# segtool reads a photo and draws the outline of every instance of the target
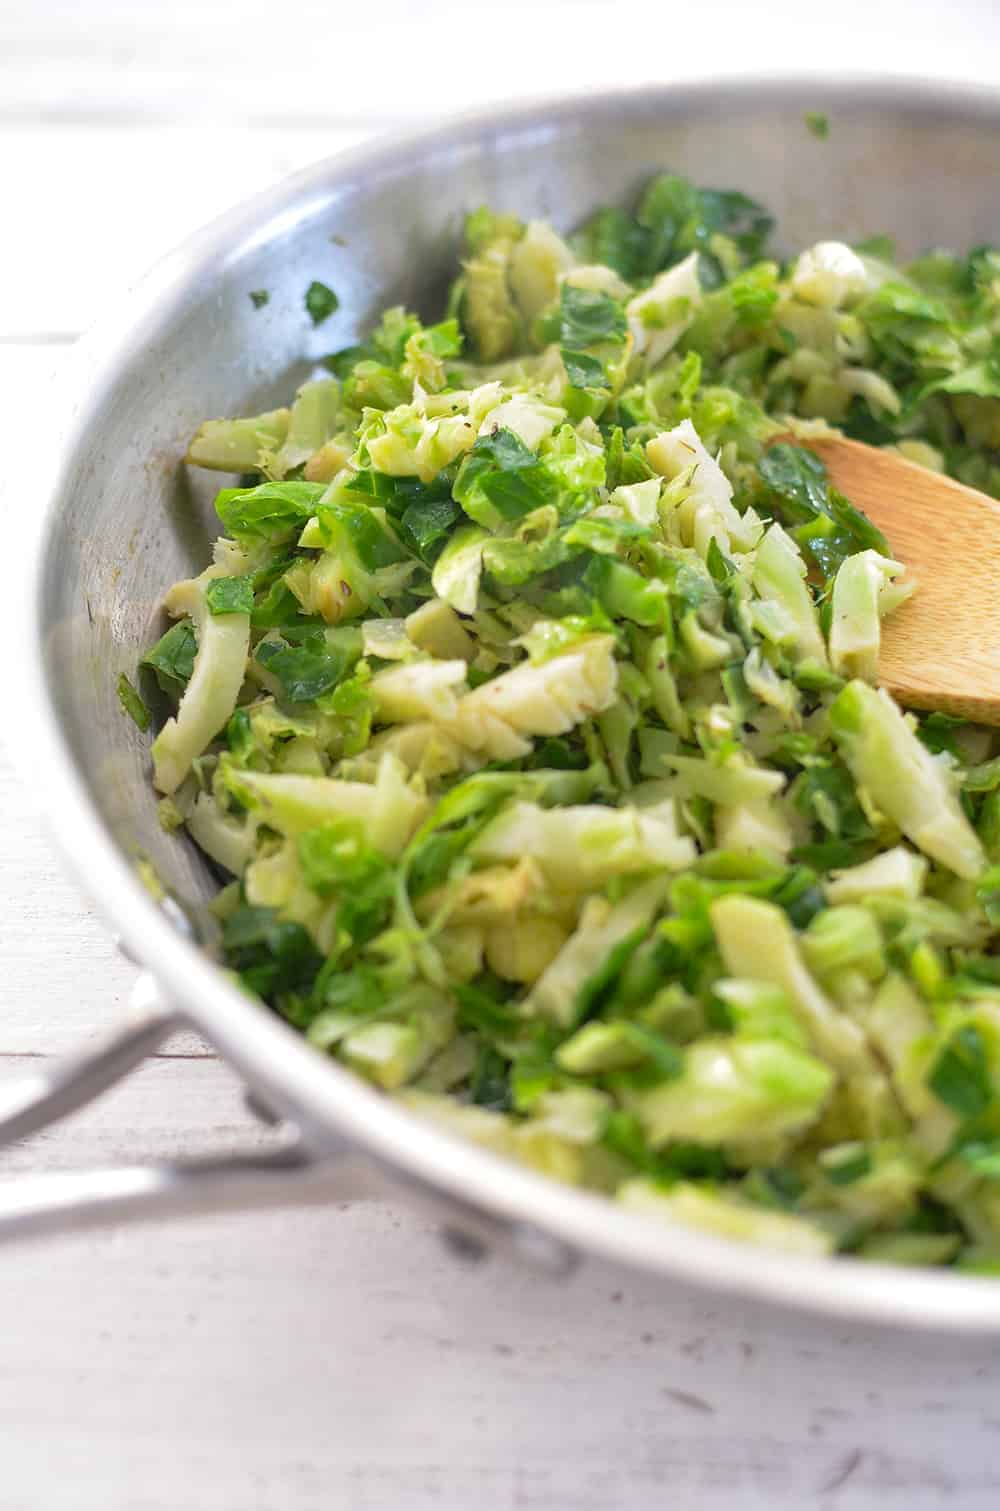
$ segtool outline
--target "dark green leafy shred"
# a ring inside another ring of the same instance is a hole
[[[264,631],[295,622],[301,616],[301,607],[299,601],[285,582],[279,579],[273,583],[255,600],[251,615],[251,624],[255,630]]]
[[[557,1040],[556,1031],[551,1026],[533,1026],[526,1041],[516,1052],[511,1065],[510,1080],[512,1107],[515,1112],[529,1114],[536,1109],[541,1098],[549,1092],[565,1088],[570,1083],[568,1078],[560,1069],[554,1057]]]
[[[249,713],[246,708],[236,708],[226,726],[226,742],[230,753],[239,764],[245,764],[256,749],[256,742]]]
[[[501,472],[520,472],[533,469],[538,461],[536,456],[513,431],[502,427],[497,427],[477,439],[472,449],[472,455],[489,459]]]
[[[743,1191],[747,1197],[765,1207],[788,1211],[794,1210],[805,1192],[805,1185],[802,1178],[796,1170],[784,1165],[752,1170],[743,1183]]]
[[[469,1099],[475,1104],[497,1112],[508,1112],[512,1105],[512,1097],[508,1062],[491,1044],[483,1043],[479,1048],[476,1063],[469,1081]]]
[[[961,979],[985,983],[992,985],[1000,985],[1000,955],[983,955],[965,951],[955,950],[953,954],[953,959],[961,974]]]
[[[806,126],[809,132],[818,139],[823,140],[828,138],[830,130],[829,117],[824,113],[819,111],[807,111],[804,118]]]
[[[339,954],[335,950],[328,958],[316,978],[312,993],[313,1014],[324,1009],[346,1014],[360,1021],[374,1017],[386,1007],[386,986],[377,971],[362,963],[354,966],[350,971],[345,971]]]
[[[445,878],[453,861],[463,853],[507,799],[524,786],[524,780],[517,773],[483,772],[467,778],[456,785],[440,800],[431,816],[417,831],[404,853],[403,868],[411,895],[416,897],[435,886]]]
[[[211,579],[206,587],[205,596],[207,607],[213,616],[224,615],[232,613],[251,614],[254,605],[253,579],[248,575],[241,576],[219,577]]]
[[[273,909],[240,904],[223,923],[222,943],[229,960],[249,988],[264,996],[276,991],[293,992],[312,983],[322,963],[322,959],[306,930],[300,924],[281,919]]]
[[[980,1031],[972,1022],[957,1028],[931,1066],[927,1078],[930,1089],[947,1107],[963,1120],[974,1118],[986,1110],[992,1098],[992,1087],[986,1046]]]
[[[870,1151],[862,1144],[830,1150],[821,1158],[820,1163],[826,1179],[832,1184],[838,1186],[852,1184],[872,1172],[873,1164]]]
[[[400,532],[404,540],[411,542],[416,552],[425,562],[432,563],[450,534],[455,522],[461,517],[461,510],[450,496],[431,497],[414,502],[407,507],[399,520]]]
[[[315,327],[327,320],[339,308],[339,300],[335,292],[322,282],[315,280],[309,285],[304,298],[305,307]]]
[[[517,1004],[510,1001],[513,994],[513,987],[486,972],[470,982],[455,985],[454,993],[458,1007],[458,1025],[461,1029],[482,1034],[489,1038],[515,1036],[520,1024]]]
[[[968,722],[962,718],[938,711],[921,717],[917,732],[923,744],[933,753],[938,754],[945,750],[948,754],[958,757],[959,747],[955,737],[955,730],[968,728]]]
[[[675,174],[661,174],[649,183],[634,215],[615,207],[598,210],[588,221],[575,240],[584,261],[606,263],[631,283],[639,282],[682,260],[689,252],[699,251],[702,271],[714,288],[724,279],[722,265],[710,246],[713,235],[726,236],[748,262],[760,257],[774,220],[760,205],[738,191],[701,189]]]
[[[638,1068],[617,1073],[621,1083],[636,1086],[653,1085],[677,1079],[682,1075],[684,1062],[682,1050],[662,1034],[638,1022],[625,1022],[620,1025],[621,1031],[642,1059]],[[625,971],[635,956],[635,942],[626,941]]]
[[[366,501],[362,502],[348,493],[320,502],[316,515],[321,529],[331,548],[347,546],[365,570],[370,573],[400,560],[405,554]]]
[[[141,696],[130,681],[126,674],[122,673],[119,677],[117,685],[117,695],[123,711],[127,714],[141,731],[147,730],[150,724],[151,716],[150,711]]]
[[[638,1118],[626,1111],[615,1110],[608,1117],[602,1137],[604,1147],[640,1172],[662,1185],[666,1191],[678,1180],[724,1180],[733,1173],[721,1150],[690,1142],[673,1142],[660,1151],[652,1151]]]
[[[991,926],[1000,926],[1000,866],[992,866],[980,878],[976,887],[976,897]]]
[[[300,634],[297,643],[289,643],[288,629],[280,639],[262,641],[257,647],[255,654],[257,661],[279,681],[287,698],[294,703],[313,702],[341,682],[357,661],[360,648],[357,638],[349,632],[338,637],[336,632],[308,629]]]
[[[691,1142],[672,1142],[661,1151],[657,1162],[661,1178],[674,1178],[684,1180],[720,1181],[731,1177],[734,1173],[723,1152],[719,1149]]]
[[[1000,1180],[1000,1139],[972,1140],[962,1144],[958,1151],[960,1157],[978,1176],[990,1180]]]
[[[674,264],[693,251],[701,253],[703,272],[708,271],[713,286],[722,280],[722,270],[717,257],[711,252],[711,238],[717,233],[728,237],[749,260],[759,256],[774,220],[759,204],[740,192],[697,188],[685,179],[673,174],[664,174],[654,179],[644,193],[637,214],[638,222],[648,230],[647,272],[651,273]]]
[[[596,358],[582,351],[578,351],[563,347],[561,351],[562,359],[570,384],[578,388],[599,388],[606,385],[607,379],[604,365]]]
[[[934,393],[969,395],[985,398],[1000,399],[1000,353],[970,364],[957,372],[933,381],[922,390],[922,398]]]
[[[564,283],[561,290],[560,301],[559,339],[563,347],[574,351],[605,341],[619,342],[625,338],[626,322],[623,306],[607,294]]]
[[[803,523],[819,514],[826,513],[828,506],[828,483],[826,469],[821,459],[807,448],[786,443],[771,446],[759,461],[759,474],[783,506],[786,517],[791,523]]]
[[[156,643],[148,650],[139,665],[152,670],[162,691],[178,700],[192,675],[197,651],[197,638],[192,620],[185,618],[172,625]]]
[[[641,445],[626,442],[624,429],[619,425],[613,429],[607,446],[606,469],[607,485],[610,490],[622,485],[628,485],[644,481],[654,474]]]
[[[451,471],[445,471],[429,484],[415,477],[394,477],[370,470],[361,470],[355,478],[350,491],[369,507],[376,504],[384,508],[403,544],[428,564],[432,564],[462,512],[452,495],[453,475]]]
[[[346,946],[357,947],[372,939],[387,926],[392,910],[395,888],[394,867],[387,857],[366,842],[359,825],[348,820],[306,831],[298,837],[298,852],[305,882],[320,895],[337,899],[337,928]]]
[[[251,290],[249,296],[254,309],[260,309],[264,307],[269,303],[270,297],[269,291],[265,289]]]
[[[854,784],[847,770],[837,756],[818,755],[806,757],[800,774],[793,783],[790,794],[794,805],[803,816],[809,818],[820,832],[847,842],[858,842],[873,838],[874,831],[859,802]]]
[[[599,211],[588,221],[576,239],[583,262],[608,265],[629,283],[642,278],[646,270],[648,246],[648,232],[630,215],[619,207],[610,207]]]
[[[361,663],[354,675],[340,682],[332,691],[321,696],[324,710],[335,716],[339,724],[341,749],[345,757],[356,755],[368,747],[373,719],[372,698],[369,685],[370,679],[365,663]]]
[[[963,776],[963,787],[966,792],[977,794],[994,792],[1000,785],[1000,757],[994,757],[986,761],[968,768]]]
[[[479,437],[463,462],[454,483],[454,497],[474,519],[479,513],[478,499],[482,497],[505,519],[514,521],[553,500],[557,492],[555,480],[530,449],[511,430],[500,428]]]
[[[602,1000],[609,991],[646,935],[645,927],[632,932],[611,947],[604,959],[592,974],[583,981],[578,989],[574,1005],[574,1018],[577,1023],[584,1021],[599,1012]],[[643,1048],[655,1062],[657,1079],[679,1074],[680,1058],[666,1042],[659,1040],[659,1036],[651,1036]]]
[[[326,485],[300,481],[268,482],[250,488],[221,489],[215,501],[216,512],[227,533],[238,539],[243,538],[274,541],[284,540],[312,516],[320,499],[326,491]]]
[[[860,550],[872,549],[887,557],[892,554],[884,536],[860,510],[829,484],[825,467],[821,459],[804,447],[780,443],[769,448],[760,459],[759,472],[767,490],[763,500],[793,532],[798,544],[811,555],[824,574],[833,574],[847,556]]]
[[[805,843],[794,847],[791,852],[791,859],[817,871],[825,871],[845,868],[861,863],[870,857],[870,847],[863,843],[837,839],[812,843]]]

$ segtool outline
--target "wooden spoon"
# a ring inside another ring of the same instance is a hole
[[[913,596],[883,622],[878,680],[906,707],[940,710],[985,724],[1000,725],[1000,501],[890,453],[855,441],[834,437],[805,441],[790,436],[781,438],[806,446],[822,459],[835,486],[886,535],[893,558],[904,564],[917,585]]]

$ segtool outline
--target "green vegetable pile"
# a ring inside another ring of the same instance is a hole
[[[876,684],[881,622],[912,590],[880,532],[834,488],[804,442],[830,424],[1000,495],[1000,251],[931,254],[901,269],[888,242],[816,244],[785,264],[766,255],[771,218],[750,199],[661,175],[633,210],[601,209],[567,242],[549,226],[479,209],[467,219],[465,256],[443,319],[431,325],[396,307],[358,344],[335,353],[285,410],[203,424],[187,460],[244,477],[216,498],[224,533],[209,569],[166,594],[172,626],[146,656],[140,675],[172,708],[151,749],[163,825],[185,830],[229,879],[215,905],[231,970],[318,1047],[444,1126],[562,1180],[600,1190],[633,1207],[787,1249],[986,1270],[1000,1267],[1000,768],[990,733],[941,715],[905,715]],[[313,283],[306,308],[316,324],[337,310],[336,294]],[[122,703],[141,725],[148,709],[126,678]]]

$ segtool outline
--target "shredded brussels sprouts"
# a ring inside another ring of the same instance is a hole
[[[217,495],[223,530],[211,567],[165,596],[172,625],[142,661],[143,693],[168,705],[152,754],[164,827],[186,829],[227,880],[215,905],[230,968],[312,1042],[427,1118],[556,1178],[601,1191],[635,1209],[793,1251],[996,1270],[1000,1259],[1000,765],[991,734],[942,715],[904,714],[876,684],[882,620],[914,589],[881,533],[831,485],[819,460],[786,437],[830,425],[1000,495],[1000,250],[934,254],[896,267],[891,244],[822,241],[782,263],[765,250],[771,218],[751,200],[661,174],[632,210],[601,209],[574,235],[481,208],[468,218],[462,266],[438,324],[395,307],[359,343],[334,353],[283,410],[205,423],[189,445],[189,464],[251,475]]]

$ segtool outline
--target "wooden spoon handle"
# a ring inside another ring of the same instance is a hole
[[[804,443],[824,461],[833,484],[872,520],[886,536],[894,558],[903,563],[918,586],[913,596],[884,622],[878,679],[902,704],[920,709],[938,709],[985,724],[1000,724],[1000,502],[896,455],[858,442],[833,437]]]

